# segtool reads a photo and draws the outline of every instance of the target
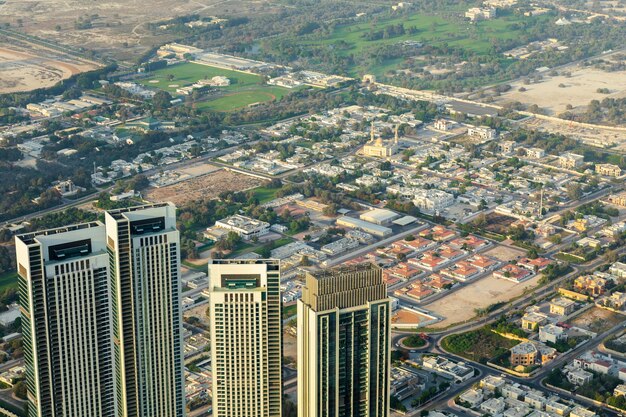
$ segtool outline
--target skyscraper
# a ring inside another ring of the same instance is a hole
[[[390,305],[381,269],[373,264],[364,263],[336,268],[307,274],[301,298],[298,302],[298,417],[385,417],[389,415],[390,319]]]
[[[180,298],[179,259],[179,234],[176,229],[175,206],[170,203],[161,203],[110,211],[106,215],[107,248],[109,252],[112,299],[112,317],[117,411],[119,417],[181,417],[185,414],[182,344],[182,322]]]
[[[109,281],[108,272],[109,261],[106,250],[105,227],[102,223],[94,222],[22,235],[16,238],[16,256],[22,317],[25,370],[29,407],[29,417],[114,417],[114,392],[111,350]]]
[[[212,374],[213,380],[213,414],[217,417],[280,417],[282,408],[282,334],[279,261],[269,260],[214,260],[209,265],[209,276]]]

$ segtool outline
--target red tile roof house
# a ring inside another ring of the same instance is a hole
[[[454,283],[454,281],[450,279],[448,279],[439,274],[434,273],[430,276],[428,281],[425,282],[425,286],[426,285],[439,291],[440,291],[446,288],[445,287]]]
[[[543,271],[546,267],[552,263],[549,259],[539,257],[535,259],[523,258],[516,263],[520,266],[528,269],[534,272],[539,271]]]
[[[473,235],[469,235],[465,237],[461,237],[451,240],[450,244],[458,248],[466,250],[477,250],[489,246],[490,242],[487,240],[479,238]]]
[[[460,261],[455,264],[441,271],[441,274],[448,276],[462,282],[464,282],[472,279],[479,275],[481,271],[466,261]]]
[[[450,261],[453,261],[460,258],[464,256],[467,252],[457,249],[449,245],[442,245],[437,251],[437,252],[441,257],[446,259]]]
[[[426,287],[420,282],[411,285],[406,293],[408,296],[417,300],[420,300],[434,293],[432,290]]]
[[[448,262],[448,259],[443,258],[433,251],[428,251],[423,254],[417,258],[413,258],[408,260],[408,264],[427,270],[432,271],[438,267],[442,266]]]
[[[402,280],[398,277],[389,273],[386,269],[382,273],[383,279],[385,283],[389,286],[391,286],[400,282]]]
[[[490,270],[496,267],[499,263],[498,261],[490,257],[483,255],[479,255],[477,254],[467,259],[468,262],[473,266],[481,270]]]
[[[419,234],[419,236],[424,237],[432,235],[433,240],[441,242],[449,240],[456,236],[455,232],[442,226],[438,225],[430,229],[423,230]]]
[[[530,278],[534,275],[532,272],[525,268],[520,267],[516,265],[511,264],[507,264],[503,268],[493,273],[494,277],[508,280],[514,282],[518,283]]]
[[[433,241],[421,237],[417,237],[411,241],[402,240],[402,241],[395,242],[392,246],[398,245],[404,247],[413,251],[417,253],[422,252],[425,250],[430,249],[438,245]]]
[[[421,270],[417,268],[412,267],[406,263],[400,263],[395,266],[388,269],[387,270],[390,274],[395,275],[405,280],[412,278],[420,274]]]
[[[405,247],[399,246],[395,246],[395,243],[390,250],[387,253],[391,255],[396,257],[401,254],[403,254],[407,256],[413,253],[413,250],[410,249]]]

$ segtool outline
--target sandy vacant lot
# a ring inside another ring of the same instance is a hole
[[[260,179],[251,176],[222,169],[220,170],[171,185],[156,189],[152,189],[146,192],[144,196],[148,201],[157,202],[170,201],[178,205],[183,205],[188,202],[201,199],[209,199],[218,197],[221,192],[228,191],[241,191],[260,186],[262,182]]]
[[[444,327],[467,320],[475,316],[474,309],[479,308],[484,308],[492,304],[500,302],[505,302],[523,294],[525,290],[536,286],[541,276],[536,276],[529,280],[521,283],[517,283],[493,277],[493,274],[486,277],[459,290],[428,305],[427,309],[446,318],[442,321],[431,327]]]
[[[484,255],[490,256],[495,258],[503,262],[506,262],[525,256],[525,251],[521,249],[514,249],[506,246],[500,245],[496,245],[495,247],[485,252],[484,251]]]
[[[407,309],[402,308],[397,310],[391,318],[392,324],[419,324],[427,321],[432,320],[432,318]]]
[[[48,50],[36,48],[29,52],[21,50],[7,48],[3,46],[0,50],[0,94],[25,91],[52,86],[62,80],[79,73],[95,69],[96,65],[86,62],[66,57]]]
[[[626,317],[620,314],[616,313],[597,307],[593,307],[571,320],[569,324],[578,327],[598,333],[601,333],[611,328],[626,319]]]
[[[180,36],[162,31],[150,32],[146,23],[155,23],[179,16],[198,14],[205,16],[235,16],[250,13],[260,14],[276,12],[279,8],[270,1],[264,0],[119,0],[88,1],[83,0],[7,0],[0,5],[0,24],[8,23],[22,32],[58,42],[65,45],[76,46],[103,52],[118,59],[132,61],[153,46],[171,41]],[[89,25],[76,23],[89,21]]]
[[[497,99],[498,104],[517,101],[529,105],[536,104],[541,108],[545,110],[548,115],[557,115],[565,111],[568,104],[574,106],[574,111],[578,108],[585,108],[591,100],[602,100],[608,97],[617,98],[626,96],[626,71],[608,72],[592,68],[582,68],[578,66],[559,70],[559,74],[569,71],[571,76],[558,75],[554,77],[544,74],[544,80],[536,84],[525,85],[521,80],[511,84],[512,89]],[[610,94],[597,93],[598,88],[609,88]],[[527,90],[523,92],[518,91],[521,86]]]

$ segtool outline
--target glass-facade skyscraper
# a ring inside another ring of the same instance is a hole
[[[362,263],[307,274],[302,296],[298,303],[298,417],[385,417],[389,415],[390,322],[390,303],[380,267],[372,264]]]

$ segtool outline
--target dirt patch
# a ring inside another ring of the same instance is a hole
[[[518,101],[527,105],[535,104],[546,111],[548,115],[555,116],[567,110],[567,104],[571,105],[574,111],[586,108],[590,101],[595,99],[601,101],[605,98],[618,98],[626,96],[626,71],[607,72],[600,69],[578,66],[567,67],[559,70],[559,76],[550,76],[544,73],[544,78],[541,82],[534,84],[525,84],[521,80],[511,84],[511,89],[495,101],[499,104]],[[608,94],[599,93],[597,89],[608,89]],[[524,91],[518,91],[521,87]]]
[[[597,333],[601,333],[626,320],[626,317],[620,314],[616,313],[597,307],[593,307],[571,320],[569,324]]]
[[[68,78],[76,74],[98,68],[95,64],[71,58],[47,49],[34,48],[30,51],[11,49],[2,46],[0,50],[0,94],[34,90],[38,88],[51,87],[60,81]]]
[[[432,318],[421,314],[417,312],[402,308],[397,310],[391,318],[392,324],[420,324],[424,322],[432,320]]]
[[[498,234],[505,235],[510,225],[517,220],[513,217],[508,216],[500,214],[495,212],[490,212],[486,217],[487,224],[484,229],[490,232]]]
[[[203,17],[212,16],[222,17],[270,14],[277,13],[284,7],[274,2],[251,0],[213,0],[209,1],[181,0],[106,0],[98,2],[81,0],[53,0],[39,1],[5,0],[1,6],[0,24],[9,23],[14,27],[21,20],[18,31],[70,46],[82,47],[112,56],[118,60],[134,61],[142,54],[153,46],[176,40],[181,35],[157,28],[152,31],[147,23],[155,23],[179,16],[198,14]]]
[[[511,281],[496,278],[492,274],[486,277],[468,285],[461,289],[426,306],[427,310],[446,318],[431,327],[435,328],[444,327],[469,320],[475,316],[475,309],[483,309],[495,303],[506,302],[521,295],[528,289],[535,287],[538,283],[540,276],[536,276],[529,280],[521,283],[515,283]]]
[[[289,358],[289,361],[295,361],[297,357],[297,338],[289,332],[283,332],[283,358]]]
[[[503,262],[507,262],[524,256],[527,253],[521,249],[514,249],[507,246],[500,245],[496,245],[496,246],[483,254],[493,257]]]
[[[258,178],[235,172],[223,169],[204,175],[203,175],[168,186],[148,190],[145,194],[145,199],[152,202],[162,202],[169,201],[179,205],[183,205],[191,201],[203,199],[209,199],[218,197],[220,193],[225,192],[242,191],[262,185],[264,181]]]

